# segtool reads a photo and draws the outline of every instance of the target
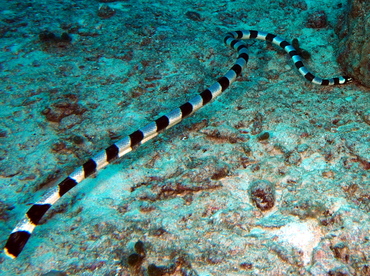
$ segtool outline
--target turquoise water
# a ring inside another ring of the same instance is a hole
[[[241,77],[218,98],[179,124],[145,144],[79,185],[55,204],[38,226],[20,256],[14,260],[0,255],[1,275],[58,275],[53,270],[72,275],[195,275],[339,275],[367,275],[370,263],[369,226],[369,124],[366,120],[370,107],[368,91],[354,84],[338,87],[323,87],[314,85],[302,78],[288,56],[280,49],[261,41],[247,41],[251,58]],[[274,33],[290,41],[297,38],[301,47],[309,52],[311,57],[305,61],[308,68],[322,77],[340,76],[342,72],[336,61],[335,51],[338,40],[335,30],[339,16],[346,11],[345,1],[248,1],[224,1],[199,3],[191,1],[121,1],[104,3],[96,1],[14,1],[3,3],[0,15],[0,70],[1,82],[0,161],[1,239],[3,246],[14,226],[43,194],[97,152],[187,101],[223,76],[236,60],[236,53],[223,44],[224,33],[235,30],[252,29]],[[271,209],[261,212],[250,197],[250,186],[257,180],[268,181],[274,185],[275,203]],[[136,266],[130,265],[129,257],[136,252],[142,257]],[[134,249],[138,240],[143,242],[145,254]],[[259,139],[267,131],[268,139]]]

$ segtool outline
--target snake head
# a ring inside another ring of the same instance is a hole
[[[345,80],[345,84],[350,83],[354,82],[353,81],[353,78],[352,78],[348,76],[343,76]]]

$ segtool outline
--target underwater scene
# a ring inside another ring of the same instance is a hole
[[[303,275],[370,276],[370,87],[365,87],[370,66],[350,57],[365,77],[348,76],[341,63],[349,54],[338,51],[345,35],[341,28],[351,5],[351,0],[221,0],[217,1],[81,0],[33,0],[15,1],[0,0],[0,242],[4,250],[0,257],[0,275],[52,276],[73,275],[134,276]]]

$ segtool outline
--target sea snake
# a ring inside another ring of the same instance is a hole
[[[12,258],[16,258],[20,254],[30,237],[32,232],[43,216],[52,205],[71,189],[88,177],[97,172],[116,159],[121,157],[156,136],[161,132],[173,126],[192,114],[218,96],[232,84],[246,66],[249,58],[248,54],[247,47],[240,39],[256,39],[268,41],[282,48],[289,54],[298,70],[306,79],[315,84],[322,85],[339,85],[348,83],[353,80],[349,77],[344,76],[326,79],[315,76],[305,67],[300,56],[292,45],[282,38],[270,33],[252,30],[244,30],[227,33],[224,39],[225,44],[238,52],[238,56],[235,63],[226,74],[205,90],[184,104],[134,132],[100,152],[75,170],[55,187],[46,192],[46,194],[28,210],[23,219],[19,222],[11,233],[8,239],[4,249],[5,254]]]

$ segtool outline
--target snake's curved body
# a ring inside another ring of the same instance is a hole
[[[86,178],[100,170],[116,159],[121,157],[134,149],[138,146],[157,136],[158,134],[180,122],[214,99],[229,87],[241,73],[246,66],[248,61],[248,53],[246,45],[239,40],[253,38],[268,41],[279,46],[289,54],[299,72],[309,81],[315,84],[322,85],[339,85],[351,82],[351,78],[347,77],[340,77],[325,79],[315,76],[304,66],[301,58],[294,47],[282,38],[272,34],[264,32],[249,30],[244,31],[237,31],[228,33],[224,40],[225,44],[238,52],[238,57],[235,63],[226,74],[201,93],[184,104],[134,132],[103,150],[76,169],[55,187],[51,189],[37,202],[30,208],[23,218],[16,226],[10,235],[4,249],[6,255],[15,258],[20,254],[31,235],[34,229],[48,209],[66,193]]]

